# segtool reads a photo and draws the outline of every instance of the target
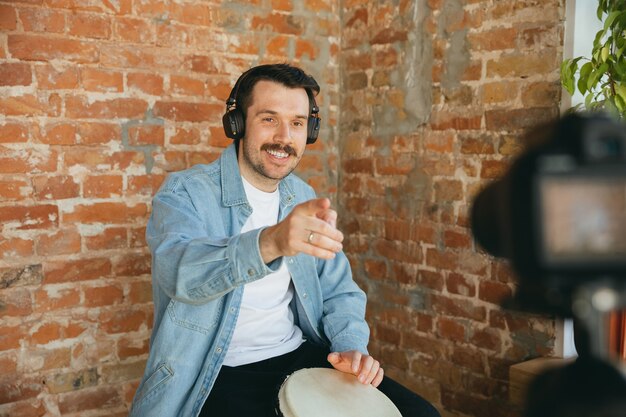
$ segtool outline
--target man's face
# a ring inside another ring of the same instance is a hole
[[[256,187],[264,191],[270,192],[275,190],[279,182],[296,168],[303,154],[306,145],[307,133],[307,123],[309,112],[309,101],[306,91],[302,88],[289,88],[279,83],[265,80],[261,80],[254,85],[251,97],[251,104],[247,109],[245,125],[245,135],[241,142],[242,151],[238,161],[241,173],[247,181]]]

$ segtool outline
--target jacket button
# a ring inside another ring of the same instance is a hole
[[[289,264],[293,264],[294,262],[293,258],[290,258],[288,261]]]
[[[222,352],[222,348],[218,347],[216,350],[217,353],[221,353]]]
[[[249,276],[253,276],[255,273],[254,269],[250,269],[247,271]]]
[[[304,293],[303,294],[303,298],[307,298],[308,294],[306,292]]]

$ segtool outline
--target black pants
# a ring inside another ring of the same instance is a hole
[[[315,367],[333,367],[327,362],[328,349],[305,342],[296,350],[284,355],[258,362],[236,367],[229,367],[223,366],[209,396],[202,409],[200,417],[276,417],[277,399],[280,386],[286,377],[299,369]],[[385,376],[378,389],[388,397],[400,411],[403,417],[440,417],[438,411],[428,402],[421,397],[389,378]]]

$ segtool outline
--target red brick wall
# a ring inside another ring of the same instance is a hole
[[[221,122],[225,101],[238,74],[255,63],[289,61],[303,64],[321,83],[324,93],[320,100],[324,122],[320,141],[312,147],[299,172],[322,193],[335,196],[337,151],[339,19],[336,1],[295,2],[288,0],[257,1],[65,0],[0,0],[0,416],[27,417],[46,415],[125,416],[147,356],[152,314],[149,254],[143,237],[152,196],[167,173],[214,159],[229,142],[222,133]]]
[[[261,0],[250,1],[150,0],[0,0],[0,416],[125,416],[146,358],[152,317],[148,252],[143,236],[152,197],[167,172],[213,160],[227,143],[220,126],[225,100],[237,75],[249,66],[264,62],[297,62],[307,68],[321,83],[322,139],[312,146],[298,171],[321,193],[336,200],[355,276],[368,292],[373,352],[381,358],[387,372],[436,403],[446,416],[514,416],[507,402],[508,365],[552,350],[554,323],[541,317],[503,312],[497,303],[514,289],[514,278],[506,267],[476,250],[469,235],[467,213],[471,198],[485,181],[499,176],[520,147],[518,135],[523,128],[556,113],[560,93],[557,70],[562,48],[563,0],[401,0],[397,2]]]
[[[563,0],[404,0],[396,2],[370,2],[363,0],[344,0],[341,57],[342,96],[339,193],[342,226],[347,235],[347,250],[358,280],[369,293],[368,317],[374,334],[371,350],[381,358],[387,372],[436,403],[445,416],[513,416],[519,411],[508,405],[508,365],[551,352],[554,346],[554,323],[547,318],[503,311],[498,304],[515,289],[515,279],[504,262],[497,262],[476,248],[469,231],[468,212],[472,198],[486,182],[503,174],[511,157],[521,149],[519,134],[526,128],[557,115],[560,96],[558,69],[562,54],[564,7]]]

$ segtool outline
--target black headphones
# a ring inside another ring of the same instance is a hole
[[[236,99],[240,84],[254,68],[252,68],[241,75],[235,84],[226,102],[226,112],[222,119],[224,130],[227,137],[236,140],[243,138],[245,131],[245,119],[242,111],[238,108]],[[307,95],[310,97],[311,105],[311,113],[308,118],[307,125],[307,144],[312,144],[317,140],[319,132],[321,119],[318,114],[319,110],[312,92],[307,91]]]

